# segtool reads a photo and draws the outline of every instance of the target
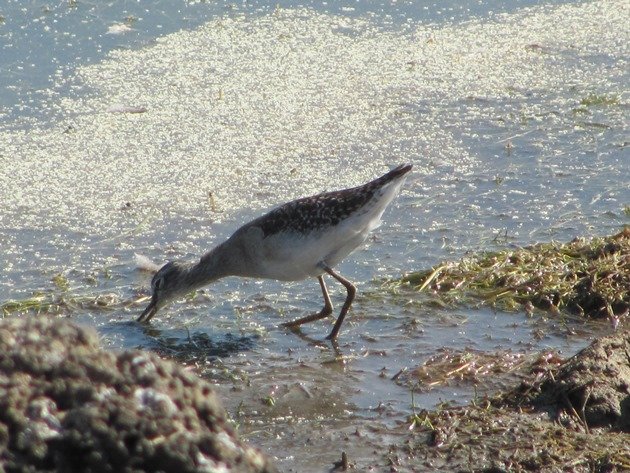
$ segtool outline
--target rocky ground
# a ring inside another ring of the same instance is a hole
[[[0,470],[13,472],[80,471],[100,472],[165,471],[190,472],[194,471],[260,473],[276,471],[269,460],[257,450],[241,442],[229,423],[221,404],[208,384],[172,362],[164,361],[151,353],[132,351],[117,353],[101,350],[96,332],[59,319],[40,317],[26,317],[0,320]]]

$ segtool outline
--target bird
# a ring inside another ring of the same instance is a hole
[[[324,307],[318,312],[280,325],[294,330],[304,324],[332,316],[333,307],[324,278],[327,274],[344,286],[348,294],[327,340],[336,340],[345,317],[356,295],[356,286],[333,269],[340,262],[365,242],[370,232],[379,226],[384,211],[397,195],[413,165],[402,164],[378,178],[357,187],[323,193],[291,201],[276,208],[237,229],[228,239],[201,256],[197,263],[174,261],[168,262],[157,271],[151,282],[152,295],[149,304],[136,321],[147,324],[161,308],[171,301],[224,277],[233,276],[290,281],[317,278],[323,295]]]

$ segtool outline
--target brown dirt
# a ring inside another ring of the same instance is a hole
[[[564,412],[573,416],[588,430],[598,428],[630,433],[630,329],[617,334],[599,339],[567,361],[555,373],[550,373],[540,386],[539,391],[531,401],[537,405],[553,405],[556,418]]]
[[[402,442],[390,448],[385,460],[390,464],[390,471],[528,471],[613,472],[630,471],[630,331],[625,331],[597,340],[559,366],[551,366],[545,371],[533,370],[528,380],[515,389],[467,406],[420,413],[414,420],[415,433]]]
[[[39,318],[5,319],[0,321],[0,470],[15,472],[87,471],[104,472],[176,471],[180,473],[197,471],[268,472],[276,471],[261,453],[241,442],[229,424],[224,411],[210,385],[173,363],[161,360],[153,354],[135,351],[116,353],[100,350],[96,333],[60,319]]]

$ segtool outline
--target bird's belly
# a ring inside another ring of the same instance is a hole
[[[324,231],[315,231],[309,234],[289,233],[280,233],[267,238],[262,245],[259,271],[262,277],[281,280],[297,280],[319,276],[324,272],[321,265],[323,263],[331,267],[335,265],[351,253],[364,242],[369,232],[366,228],[358,230],[347,225],[340,224],[337,228],[329,228]]]
[[[294,259],[288,259],[282,262],[269,262],[260,272],[261,277],[283,281],[295,281],[318,276],[324,271],[315,265],[306,265],[301,261]]]

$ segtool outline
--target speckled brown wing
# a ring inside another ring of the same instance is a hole
[[[244,227],[258,226],[262,229],[264,238],[280,232],[287,232],[308,233],[324,227],[335,226],[352,214],[357,212],[369,203],[382,187],[411,170],[412,165],[408,164],[399,166],[386,174],[370,182],[358,187],[343,190],[324,193],[291,201],[275,209],[251,222]]]

